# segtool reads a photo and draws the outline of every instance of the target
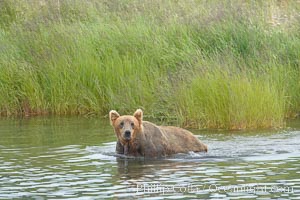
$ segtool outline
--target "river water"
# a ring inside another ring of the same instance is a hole
[[[165,159],[155,160],[132,159],[116,157],[114,152],[116,139],[108,121],[94,118],[73,117],[67,118],[36,117],[27,119],[0,119],[0,199],[105,199],[206,199],[210,198],[233,199],[248,199],[252,198],[263,199],[275,198],[288,199],[300,199],[300,123],[296,121],[287,125],[292,127],[284,130],[247,132],[196,131],[192,130],[201,140],[209,146],[209,153],[192,153],[173,156]]]

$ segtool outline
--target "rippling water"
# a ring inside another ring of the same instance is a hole
[[[24,120],[8,119],[0,119],[0,199],[24,198],[29,199],[79,199],[128,198],[151,199],[168,198],[172,199],[211,198],[246,199],[250,198],[267,199],[271,198],[300,199],[300,132],[299,123],[293,124],[294,128],[283,131],[265,132],[198,132],[200,139],[209,146],[209,153],[193,153],[176,155],[166,159],[156,160],[151,160],[120,158],[115,156],[115,136],[107,121],[103,121],[96,119],[74,118],[33,118]]]

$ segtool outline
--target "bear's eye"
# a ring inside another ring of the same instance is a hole
[[[134,128],[134,124],[135,123],[131,122],[131,127]]]
[[[123,128],[124,124],[124,122],[121,122],[120,124],[120,128]]]

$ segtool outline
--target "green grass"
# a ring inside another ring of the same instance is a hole
[[[0,5],[0,109],[1,115],[24,115],[47,114],[64,115],[68,114],[93,115],[107,115],[109,110],[115,109],[123,113],[131,113],[137,108],[144,108],[146,116],[176,121],[177,125],[199,128],[248,129],[282,127],[286,117],[292,117],[300,112],[300,15],[300,3],[286,1],[246,1],[237,0],[228,2],[214,1],[140,1],[136,0],[124,1],[69,0],[49,1],[25,1],[1,0]]]
[[[267,128],[276,127],[284,125],[283,120],[285,104],[284,98],[284,92],[279,90],[273,85],[271,81],[265,79],[267,75],[260,77],[253,77],[242,71],[236,72],[219,69],[209,70],[205,72],[195,72],[196,75],[189,81],[183,83],[178,92],[180,96],[177,103],[178,112],[182,123],[186,126],[201,128],[225,128],[238,130],[242,129]]]

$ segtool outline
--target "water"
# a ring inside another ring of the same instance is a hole
[[[79,118],[42,118],[20,119],[0,119],[0,199],[12,199],[16,198],[33,199],[123,199],[158,199],[162,198],[179,199],[201,198],[244,199],[254,198],[261,199],[277,198],[286,199],[300,199],[300,131],[299,121],[291,124],[295,128],[279,131],[237,132],[200,132],[194,131],[209,147],[209,153],[203,154],[190,153],[186,155],[176,155],[166,159],[156,160],[130,159],[116,157],[114,152],[115,146],[115,136],[107,120]]]

